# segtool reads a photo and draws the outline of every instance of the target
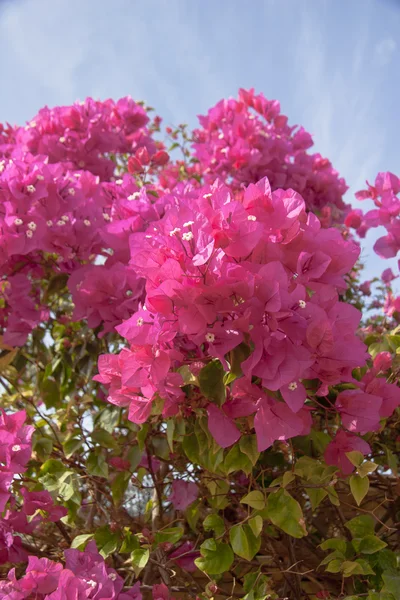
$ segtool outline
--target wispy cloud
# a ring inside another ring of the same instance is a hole
[[[383,39],[376,44],[374,48],[374,64],[379,67],[385,66],[389,64],[397,48],[397,44],[392,37],[387,37],[389,38]]]

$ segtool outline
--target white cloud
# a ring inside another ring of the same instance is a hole
[[[397,48],[397,45],[394,39],[389,37],[380,41],[375,45],[374,50],[374,64],[379,67],[383,67],[389,64],[391,60],[393,55]]]

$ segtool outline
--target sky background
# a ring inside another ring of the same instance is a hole
[[[400,0],[72,0],[0,0],[0,54],[1,58],[0,121],[21,124],[31,119],[41,107],[67,104],[87,96],[103,99],[129,95],[154,107],[166,125],[186,122],[195,127],[196,117],[224,97],[235,96],[239,87],[253,87],[270,99],[278,99],[291,124],[301,124],[314,136],[315,150],[329,158],[350,186],[346,201],[353,202],[352,193],[364,187],[366,178],[372,183],[377,172],[387,170],[399,173],[400,120],[398,114],[400,83]],[[363,253],[367,265],[365,279],[378,274],[386,267],[396,265],[396,261],[382,261],[374,256],[371,246],[380,233],[376,230],[369,234]],[[353,201],[359,208],[369,206]]]

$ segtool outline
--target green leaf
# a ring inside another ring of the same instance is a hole
[[[141,549],[136,549],[132,552],[131,557],[132,565],[135,574],[137,578],[146,565],[149,559],[150,555],[149,549],[139,548]]]
[[[252,572],[244,575],[244,583],[243,587],[246,594],[243,598],[243,600],[265,600],[269,597],[272,597],[268,586],[268,581],[267,577],[259,572]]]
[[[118,448],[118,444],[114,438],[109,432],[104,429],[96,429],[91,435],[92,440],[103,448],[109,448],[113,449]]]
[[[365,477],[370,473],[374,472],[377,468],[378,464],[371,461],[367,461],[362,464],[362,465],[358,467],[357,471],[360,476],[361,477]]]
[[[278,491],[270,494],[268,498],[267,508],[268,516],[272,523],[293,537],[298,538],[304,537],[307,533],[301,508],[298,502],[285,490],[282,489]]]
[[[364,460],[364,456],[361,452],[357,451],[351,451],[345,453],[346,456],[353,466],[358,467],[361,465]]]
[[[369,479],[366,477],[361,477],[357,475],[350,476],[350,488],[353,496],[358,506],[359,506],[364,498],[368,492],[369,488]]]
[[[383,572],[382,577],[384,584],[383,589],[382,587],[382,592],[392,594],[396,600],[400,600],[400,571],[397,569],[390,569]]]
[[[200,372],[198,378],[200,390],[203,395],[208,399],[211,400],[220,406],[225,402],[225,386],[223,381],[224,373],[223,367],[219,360],[213,360],[204,367]]]
[[[173,452],[174,432],[175,432],[175,420],[170,418],[167,422],[167,439],[170,450]]]
[[[240,502],[249,506],[257,510],[262,510],[266,506],[264,494],[260,491],[256,490],[252,491],[242,498]]]
[[[346,553],[347,545],[347,544],[346,540],[339,538],[331,538],[327,540],[320,544],[320,548],[325,551],[330,550],[335,550],[339,551],[344,554]]]
[[[231,547],[227,544],[217,542],[213,539],[206,539],[200,547],[201,557],[194,560],[197,567],[208,574],[214,575],[221,574],[229,570],[234,560],[234,555]]]
[[[222,467],[225,473],[229,474],[236,471],[242,471],[248,475],[252,470],[252,464],[246,454],[242,453],[240,449],[239,444],[235,444],[229,451],[223,463]]]
[[[328,494],[327,490],[323,488],[305,488],[305,490],[309,497],[311,502],[312,509],[315,510],[319,505],[326,497]]]
[[[83,446],[83,440],[78,438],[70,438],[70,439],[64,442],[63,445],[64,455],[65,453],[66,458],[69,458]]]
[[[180,540],[184,533],[184,529],[181,527],[175,527],[171,528],[167,528],[157,532],[155,536],[155,540],[157,544],[160,544],[166,542],[173,544],[177,543]]]
[[[103,454],[100,454],[95,451],[90,453],[87,459],[86,464],[87,470],[90,475],[106,478],[108,478],[108,465]]]
[[[203,523],[203,527],[205,531],[214,531],[216,536],[216,537],[220,537],[225,531],[225,524],[223,519],[219,515],[215,514],[209,514],[205,519]]]
[[[145,442],[147,435],[149,427],[148,423],[144,423],[141,427],[141,428],[137,433],[137,437],[139,448],[143,453],[143,451],[145,446]]]
[[[191,529],[196,533],[197,533],[197,524],[199,520],[200,516],[200,511],[199,509],[200,503],[199,501],[195,501],[195,502],[188,506],[186,510],[185,511],[185,516],[188,524]]]
[[[129,450],[127,454],[127,460],[129,461],[130,465],[130,471],[132,472],[136,471],[137,468],[140,462],[141,462],[142,454],[138,445],[133,445]]]
[[[339,573],[341,570],[343,562],[343,560],[339,559],[335,559],[330,562],[329,563],[326,568],[326,571],[332,573]]]
[[[254,434],[252,435],[246,435],[241,437],[239,442],[239,446],[242,453],[246,454],[253,466],[256,464],[260,454],[257,449],[257,442],[256,435]]]
[[[121,504],[128,486],[131,475],[129,472],[119,472],[115,477],[111,485],[111,490],[113,499],[115,506],[119,506]]]
[[[34,437],[33,449],[36,454],[39,461],[44,462],[48,459],[53,449],[53,443],[51,439],[43,437],[38,438]]]
[[[325,432],[312,429],[310,433],[310,438],[312,441],[314,447],[319,454],[323,455],[327,446],[331,441],[331,437]]]
[[[119,550],[119,553],[131,553],[135,550],[139,548],[139,542],[138,537],[131,532],[128,527],[124,527],[124,535],[123,539],[122,544]]]
[[[358,546],[357,551],[366,554],[373,554],[381,550],[387,546],[385,542],[379,538],[373,535],[368,535],[362,538]]]
[[[47,409],[52,408],[60,408],[62,404],[60,395],[60,391],[58,383],[53,378],[49,378],[44,380],[41,386],[40,393],[41,391],[41,397]]]
[[[250,519],[249,518],[248,524],[252,530],[255,536],[258,537],[260,534],[262,530],[263,525],[263,521],[262,516],[258,515],[254,517]]]
[[[105,525],[97,529],[94,535],[97,547],[101,555],[105,558],[117,550],[120,544],[120,537],[118,533],[112,532],[109,526]]]
[[[374,531],[375,525],[374,519],[369,515],[362,515],[352,519],[345,524],[346,528],[349,529],[353,538],[362,538],[368,535],[374,535]]]
[[[246,560],[251,561],[260,549],[261,543],[261,539],[255,536],[251,528],[248,524],[239,524],[232,527],[229,532],[230,543],[235,554]]]
[[[74,538],[71,544],[71,548],[75,549],[84,550],[86,543],[94,537],[94,534],[81,534],[83,535],[79,535]]]

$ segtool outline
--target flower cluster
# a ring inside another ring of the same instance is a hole
[[[241,89],[238,99],[221,100],[218,104],[209,110],[207,115],[199,118],[201,128],[194,131],[194,153],[200,164],[200,172],[204,173],[206,181],[213,182],[216,177],[221,178],[239,192],[243,185],[256,182],[263,177],[268,177],[272,189],[294,189],[303,196],[307,209],[317,213],[324,226],[343,222],[343,218],[349,207],[343,202],[343,196],[347,189],[345,182],[333,168],[330,162],[319,154],[308,154],[307,150],[313,145],[312,137],[303,127],[289,126],[287,117],[280,113],[280,102],[267,100],[263,94],[256,95],[253,89],[248,91]]]
[[[374,246],[375,251],[381,258],[391,258],[396,256],[400,248],[400,199],[398,195],[400,192],[400,179],[395,175],[389,172],[382,172],[377,175],[374,186],[367,183],[367,189],[356,193],[356,199],[361,200],[372,199],[377,209],[371,210],[364,214],[358,209],[352,210],[346,217],[346,225],[355,229],[360,237],[364,237],[369,229],[382,226],[387,230],[387,234],[377,240]]]
[[[200,190],[187,188],[185,196],[179,196],[163,218],[151,225],[145,232],[132,234],[130,239],[131,265],[137,275],[146,280],[146,300],[141,309],[116,329],[131,344],[118,355],[100,356],[98,381],[109,386],[109,401],[119,406],[127,406],[130,421],[144,423],[151,413],[153,402],[158,396],[164,400],[164,416],[176,414],[179,409],[187,410],[183,387],[182,369],[186,364],[192,370],[216,360],[229,372],[238,350],[245,347],[248,355],[240,366],[244,376],[234,382],[221,409],[211,402],[207,406],[210,431],[220,445],[225,448],[237,441],[241,434],[235,420],[255,414],[254,423],[261,451],[278,439],[287,439],[307,432],[311,424],[310,410],[305,404],[308,391],[302,380],[319,380],[319,395],[328,394],[328,386],[343,382],[353,382],[352,369],[365,363],[367,357],[365,345],[354,335],[360,319],[360,313],[349,305],[338,301],[338,292],[345,287],[343,276],[352,268],[360,249],[334,229],[323,229],[312,214],[306,215],[304,200],[293,191],[271,191],[268,179],[246,188],[242,201],[235,200],[229,188],[218,182]],[[359,397],[339,397],[336,407],[349,431],[365,431],[353,425],[346,416],[357,410]],[[381,397],[374,408],[375,426],[390,409],[379,411],[383,401]]]
[[[27,559],[28,555],[23,546],[21,537],[14,534],[18,533],[31,535],[43,522],[56,522],[66,515],[67,511],[64,507],[55,505],[52,497],[48,491],[31,491],[24,487],[16,488],[11,492],[14,476],[23,474],[31,457],[32,445],[31,440],[34,429],[33,425],[25,425],[26,415],[24,410],[10,415],[2,411],[0,417],[0,512],[4,514],[0,519],[0,564],[9,563],[18,563]]]
[[[107,566],[102,556],[98,553],[95,542],[88,542],[84,552],[74,549],[65,550],[65,567],[61,564],[45,558],[29,557],[25,573],[21,578],[17,579],[14,567],[9,571],[7,580],[0,582],[0,598],[19,600],[34,598],[38,600],[81,600],[94,599],[98,600],[106,598],[110,600],[142,600],[139,583],[127,590],[123,590],[124,580],[115,570]]]

